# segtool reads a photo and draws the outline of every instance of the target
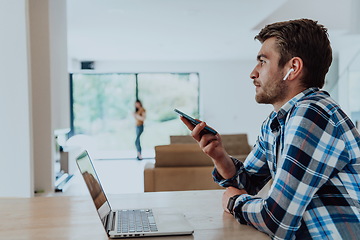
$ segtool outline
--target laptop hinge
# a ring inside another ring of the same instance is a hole
[[[106,218],[106,228],[107,232],[112,231],[113,231],[115,226],[115,222],[116,216],[115,218],[116,212],[109,212],[109,213]]]

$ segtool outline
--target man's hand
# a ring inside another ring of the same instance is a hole
[[[180,118],[183,122],[188,128],[188,129],[192,131],[191,134],[192,136],[198,143],[203,152],[213,159],[216,168],[221,175],[224,179],[228,179],[234,176],[236,172],[235,166],[226,151],[222,144],[221,138],[219,134],[214,135],[210,133],[206,134],[203,134],[202,130],[205,128],[206,124],[205,122],[201,122],[195,126],[189,121],[185,118],[181,116]]]
[[[180,118],[188,128],[192,131],[191,134],[194,139],[199,143],[199,145],[204,152],[211,157],[211,158],[216,159],[223,157],[226,153],[224,148],[223,148],[220,135],[218,134],[215,135],[210,133],[204,134],[203,130],[205,129],[206,123],[199,120],[197,120],[201,122],[195,126],[189,121],[185,118],[184,117],[180,117]]]
[[[227,208],[228,202],[230,198],[231,197],[236,195],[247,194],[247,192],[246,191],[242,189],[238,189],[234,187],[230,187],[228,188],[227,188],[223,195],[222,201],[222,205],[225,212],[230,213],[228,209]]]

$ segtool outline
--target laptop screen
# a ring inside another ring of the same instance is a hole
[[[104,192],[99,179],[96,173],[95,169],[87,151],[83,151],[76,159],[77,164],[86,184],[94,203],[99,215],[102,220],[106,217],[111,210],[110,204],[109,203]]]

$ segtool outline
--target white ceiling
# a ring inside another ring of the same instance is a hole
[[[358,0],[270,0],[112,0],[67,0],[68,16],[68,52],[69,58],[81,61],[88,60],[114,60],[137,61],[160,60],[180,61],[211,60],[254,59],[260,45],[254,38],[257,32],[265,25],[277,21],[299,18],[311,18],[320,22],[329,28],[330,38],[335,48],[339,37],[349,32],[353,26],[353,4]]]

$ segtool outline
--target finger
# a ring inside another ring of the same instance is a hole
[[[217,140],[218,139],[214,138],[212,134],[206,134],[208,135],[204,135],[199,143],[199,145],[204,153],[214,159],[217,159],[223,155],[224,155],[222,148],[219,148],[220,144]]]
[[[215,135],[211,134],[204,134],[201,139],[199,143],[202,148],[204,148],[210,145],[214,146],[218,146],[216,145],[220,142],[218,142],[218,138]]]
[[[206,133],[208,134],[203,134],[203,138],[201,140],[201,145],[205,147],[207,145],[213,142],[216,142],[216,144],[220,144],[221,140],[218,135],[219,134],[215,135],[211,133]]]
[[[181,121],[188,127],[188,129],[192,131],[194,129],[194,125],[188,120],[184,117],[182,116],[180,116]]]
[[[205,122],[200,122],[200,123],[196,125],[193,129],[191,134],[193,138],[199,142],[200,142],[204,134],[203,133],[203,129],[205,128],[206,124]]]
[[[195,126],[194,127],[193,123],[189,121],[189,120],[182,116],[180,116],[181,121],[186,125],[188,129],[192,131],[191,134],[191,135],[195,140],[199,142],[202,136],[201,132],[204,128],[206,125],[207,124],[201,122]]]

